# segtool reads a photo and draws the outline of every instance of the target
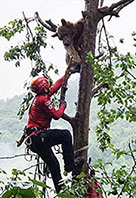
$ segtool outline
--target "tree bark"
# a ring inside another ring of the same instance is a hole
[[[74,149],[77,150],[83,147],[88,145],[88,136],[89,126],[90,110],[91,98],[91,94],[93,87],[93,67],[87,63],[86,62],[86,56],[89,51],[91,51],[94,56],[95,54],[96,33],[98,21],[98,0],[91,0],[87,7],[85,19],[83,37],[83,42],[81,54],[81,61],[82,59],[81,66],[80,76],[79,87],[79,91],[77,107],[77,111],[75,117],[75,121],[72,126],[73,127],[74,141]],[[87,160],[87,149],[80,154],[85,158],[86,162]],[[84,172],[88,171],[87,170],[85,165],[84,168]]]

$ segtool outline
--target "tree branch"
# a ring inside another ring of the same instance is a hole
[[[97,87],[93,89],[91,93],[91,97],[93,97],[97,92],[98,94],[98,91],[102,88],[108,88],[108,84],[106,83],[101,83],[101,84],[97,86]]]
[[[38,164],[33,164],[35,165],[31,165],[31,166],[24,169],[23,172],[24,172],[32,168],[37,166]],[[40,163],[39,164],[40,165],[44,163],[42,162]]]
[[[121,191],[117,197],[118,198],[120,198],[122,195],[122,193],[128,182],[130,177],[135,171],[136,165],[136,161],[134,156],[132,152],[131,155],[134,161],[134,165],[132,167],[130,172],[127,177],[125,181],[124,186],[123,186]],[[129,142],[129,148],[131,152],[132,150],[130,143]]]
[[[111,49],[108,37],[105,24],[104,21],[104,19],[102,19],[103,27],[104,31],[107,44],[110,56],[110,69],[112,65],[112,61],[111,58],[112,56]]]
[[[0,157],[0,159],[10,159],[18,157],[27,156],[31,155],[29,154],[25,154],[27,153],[23,154],[20,154],[12,156],[7,157],[9,156],[5,157]],[[33,154],[33,155],[30,156],[37,156]]]
[[[136,80],[136,78],[131,72],[126,69],[125,71],[132,77]]]
[[[131,155],[135,165],[136,165],[136,159],[132,151],[131,145],[129,141],[129,148],[131,152]]]
[[[22,12],[24,19],[26,23],[27,34],[26,37],[28,40],[29,42],[30,36],[31,35],[33,41],[33,34],[30,27],[29,27],[28,23],[30,22],[26,17],[24,12]]]
[[[106,16],[109,15],[111,16],[109,20],[110,20],[112,16],[119,17],[119,12],[125,7],[134,1],[135,0],[122,0],[118,1],[118,2],[113,4],[109,7],[105,7],[99,8],[99,12],[102,14],[101,19]]]
[[[51,20],[47,20],[44,22],[43,22],[38,13],[39,12],[35,12],[35,17],[42,26],[43,26],[50,31],[55,32],[56,32],[57,26],[54,24],[53,23]]]
[[[120,0],[119,2],[112,4],[109,8],[110,11],[112,11],[116,8],[119,9],[119,7],[123,8],[134,1],[135,0]]]
[[[64,113],[61,118],[62,118],[67,121],[68,121],[71,125],[72,121],[73,118]]]

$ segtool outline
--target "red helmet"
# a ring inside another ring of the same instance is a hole
[[[31,90],[36,93],[39,94],[37,93],[42,93],[44,89],[45,88],[49,88],[50,87],[50,83],[48,82],[47,78],[43,77],[39,77],[35,79],[34,79],[31,84]]]

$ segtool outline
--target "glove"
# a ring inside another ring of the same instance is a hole
[[[67,107],[67,105],[66,101],[62,100],[60,100],[60,105],[62,104],[66,105],[64,106]]]
[[[70,70],[71,74],[77,73],[78,72],[79,74],[80,70],[80,63],[76,62],[73,62],[70,66]]]

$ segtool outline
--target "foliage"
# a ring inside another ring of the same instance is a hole
[[[10,178],[10,182],[8,182],[2,189],[1,187],[2,193],[2,198],[9,198],[13,196],[16,198],[26,198],[28,197],[33,198],[37,197],[38,198],[42,197],[42,193],[41,188],[50,189],[51,191],[51,188],[47,186],[44,182],[40,182],[34,179],[31,179],[28,175],[28,179],[24,181],[22,180],[22,176],[24,176],[26,177],[25,173],[19,170],[15,169],[12,170],[12,175]],[[75,198],[80,197],[78,198],[85,196],[88,189],[92,184],[92,180],[86,177],[84,173],[79,173],[81,174],[74,178],[67,178],[66,180],[62,181],[63,187],[61,191],[58,195],[58,197],[64,198],[62,197],[71,198]],[[31,182],[33,185],[30,186]],[[18,186],[19,184],[23,187]],[[94,180],[96,179],[94,178],[93,178]],[[54,198],[56,197],[55,195]],[[72,186],[71,184],[72,182]]]
[[[24,97],[19,109],[18,113],[17,114],[19,117],[19,119],[23,119],[22,118],[24,114],[28,109],[31,103],[32,98],[33,100],[33,94],[31,92],[27,92],[29,93]]]
[[[34,68],[33,67],[31,73],[33,77],[34,76],[36,75],[36,71],[38,73],[43,70],[45,70],[45,65],[41,58],[40,51],[41,51],[41,47],[43,47],[45,48],[47,44],[46,45],[45,39],[46,41],[46,33],[43,27],[38,24],[39,25],[34,28],[34,36],[32,33],[28,25],[27,23],[27,40],[22,43],[24,44],[15,46],[16,47],[11,46],[11,49],[7,52],[6,52],[4,56],[5,60],[9,61],[16,60],[15,66],[17,67],[20,66],[20,60],[27,58],[31,59],[29,60],[34,60],[36,65],[36,70],[34,70]],[[20,19],[19,20],[15,19],[14,21],[10,21],[8,25],[3,27],[4,28],[0,28],[0,36],[2,36],[6,38],[8,40],[10,40],[12,36],[16,36],[14,35],[19,32],[20,33],[24,30],[25,26],[24,21]]]
[[[15,20],[9,22],[7,26],[5,26],[2,28],[0,28],[0,36],[1,36],[5,37],[8,41],[12,38],[11,37],[15,36],[16,33],[20,33],[24,30],[25,26],[23,23],[23,22],[20,18],[19,20],[15,19]]]
[[[9,189],[2,195],[2,198],[9,198],[14,196],[16,198],[36,198],[35,194],[34,193],[32,188],[30,188],[26,190],[27,189],[22,189],[18,187],[10,187],[8,186]]]
[[[81,172],[77,177],[73,178],[65,179],[67,180],[63,181],[63,185],[64,185],[62,190],[63,191],[59,193],[58,196],[59,197],[64,198],[62,197],[73,198],[80,197],[78,198],[85,196],[86,193],[88,188],[91,186],[92,182],[88,179],[86,178],[85,174]]]
[[[15,20],[9,22],[7,26],[5,26],[2,28],[0,28],[0,36],[4,37],[5,38],[9,41],[12,37],[14,37],[16,33],[23,33],[25,27],[27,31],[26,37],[25,38],[23,34],[24,40],[23,42],[18,42],[20,43],[15,46],[11,46],[10,50],[6,52],[5,51],[4,58],[6,61],[15,61],[15,66],[18,67],[21,65],[21,61],[24,59],[29,59],[32,63],[32,68],[30,74],[30,76],[34,77],[42,73],[42,75],[43,75],[48,77],[50,82],[53,80],[49,77],[48,72],[52,70],[53,70],[55,74],[58,74],[58,69],[53,66],[51,63],[47,69],[47,67],[41,55],[41,50],[42,48],[46,48],[47,44],[46,41],[47,37],[45,29],[41,25],[37,23],[36,19],[26,19],[24,15],[24,20],[20,19],[19,20],[15,19]],[[24,98],[21,104],[18,114],[18,115],[21,120],[25,112],[29,107],[31,103],[31,98],[32,100],[33,96],[29,89],[29,84],[28,87],[26,82],[26,84],[28,92]],[[32,31],[28,24],[32,22],[36,22],[36,26],[33,27]],[[54,101],[56,104],[56,100],[54,96]]]
[[[116,160],[118,161],[123,155],[126,155],[129,161],[129,162],[128,166],[125,162],[125,164],[121,163],[121,164],[119,167],[115,168],[115,164],[110,161],[105,163],[103,163],[102,159],[98,159],[98,163],[93,166],[95,168],[100,171],[101,177],[100,182],[102,186],[103,186],[103,191],[106,196],[107,197],[111,195],[114,195],[114,197],[116,196],[117,198],[125,196],[134,198],[136,195],[136,177],[135,173],[136,167],[136,155],[135,157],[136,151],[136,141],[131,141],[133,142],[130,142],[128,147],[129,149],[127,150],[129,151],[112,148],[112,154],[116,156]],[[106,190],[104,190],[105,187]],[[110,168],[110,172],[109,170]]]
[[[100,49],[102,50],[101,54],[103,55],[96,59],[92,56],[92,53],[88,53],[87,60],[91,65],[94,69],[94,90],[97,90],[94,98],[96,98],[100,107],[100,111],[98,113],[99,124],[96,128],[97,139],[100,144],[100,149],[104,150],[110,146],[111,142],[111,137],[109,134],[110,129],[110,125],[118,119],[125,119],[130,122],[135,122],[136,120],[136,79],[134,74],[136,67],[135,56],[128,53],[125,55],[119,53],[116,47],[110,47],[110,54],[106,46],[104,46]],[[101,89],[98,90],[97,89],[98,85],[103,85]]]
[[[1,192],[2,198],[9,198],[13,197],[18,198],[38,198],[42,197],[42,188],[49,188],[45,183],[37,181],[38,180],[30,178],[32,177],[33,174],[31,172],[31,177],[26,175],[24,172],[16,169],[12,169],[12,174],[8,180],[10,180],[4,186],[4,182],[0,181],[0,183],[2,183],[3,184],[0,190],[1,190]],[[0,173],[1,174],[8,174],[5,171],[1,170]],[[25,180],[24,182],[24,178],[28,178]]]

